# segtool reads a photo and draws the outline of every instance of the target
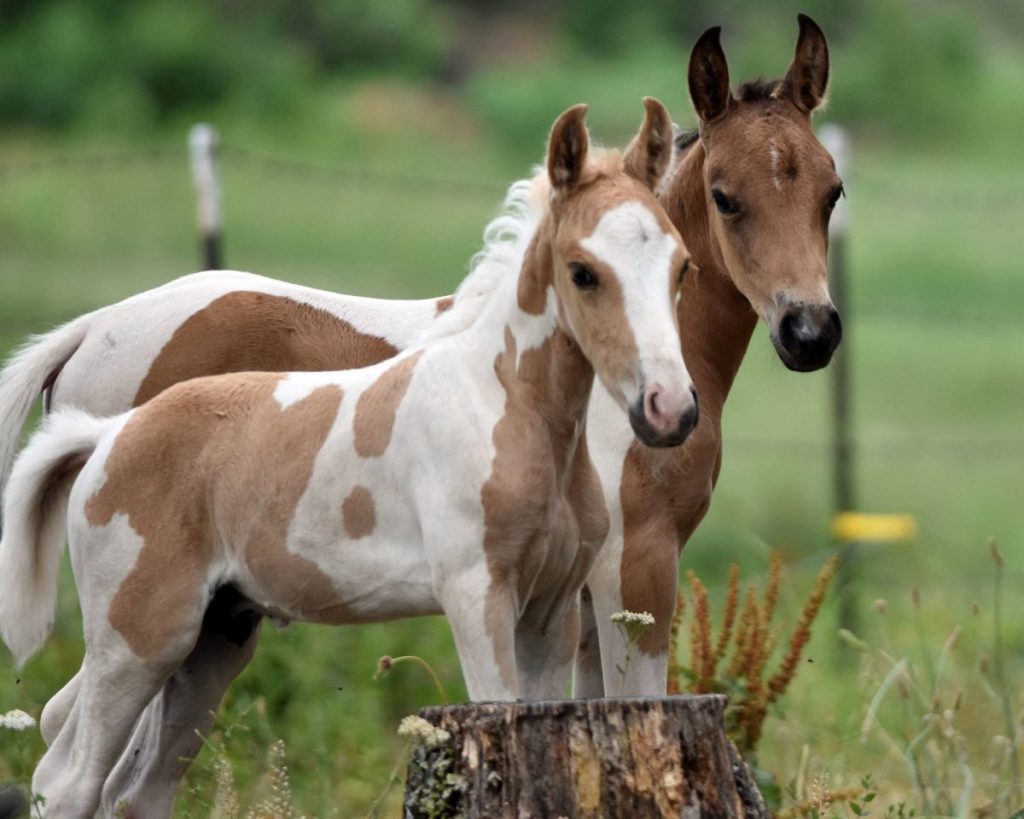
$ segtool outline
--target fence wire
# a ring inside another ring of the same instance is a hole
[[[224,168],[244,169],[304,182],[401,191],[405,195],[433,198],[476,197],[488,202],[497,202],[507,185],[496,180],[470,179],[400,173],[279,156],[223,143],[216,152]],[[183,147],[162,147],[54,156],[0,165],[0,183],[57,174],[117,174],[143,167],[181,165],[184,171],[189,155]],[[853,441],[858,457],[873,459],[905,459],[911,456],[937,457],[964,462],[1024,461],[1024,437],[964,439],[915,436],[889,440],[863,438]],[[953,188],[913,190],[895,181],[854,171],[854,179],[884,192],[888,201],[922,210],[1024,211],[1024,192],[1017,189]],[[922,305],[854,304],[850,305],[858,320],[906,320],[937,325],[949,331],[1024,330],[1024,316],[1005,313],[935,309]],[[730,456],[824,458],[831,454],[833,445],[829,441],[789,440],[732,436],[728,442]],[[43,331],[63,322],[50,319],[21,317],[5,319],[5,329],[20,335]]]

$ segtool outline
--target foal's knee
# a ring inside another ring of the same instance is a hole
[[[45,743],[49,748],[65,724],[74,705],[80,687],[81,671],[60,690],[45,704],[40,717],[40,731]]]

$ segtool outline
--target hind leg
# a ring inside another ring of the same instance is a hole
[[[104,812],[111,815],[119,808],[128,816],[162,817],[170,815],[180,781],[203,743],[200,737],[208,732],[226,689],[251,660],[258,642],[260,615],[250,610],[238,607],[246,601],[228,587],[219,591],[210,605],[196,646],[181,667],[177,669],[146,708],[111,774],[103,787],[102,804]]]
[[[33,791],[45,798],[45,814],[52,819],[91,818],[99,806],[102,788],[145,706],[192,650],[199,632],[208,592],[204,586],[192,587],[189,603],[175,611],[156,611],[155,595],[143,595],[137,600],[136,611],[139,623],[160,623],[159,641],[149,642],[146,659],[139,656],[111,624],[103,596],[94,592],[101,587],[96,578],[79,578],[86,634],[87,654],[79,675],[78,692],[68,715],[36,769],[33,779]]]
[[[69,717],[40,762],[33,777],[33,792],[45,797],[46,815],[52,819],[92,816],[98,807],[103,784],[127,740],[136,719],[173,669],[173,665],[166,662],[155,663],[143,661],[125,646],[108,644],[100,651],[93,649],[83,665],[81,687]]]

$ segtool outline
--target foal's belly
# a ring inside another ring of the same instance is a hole
[[[422,551],[409,549],[409,544],[398,544],[374,537],[359,545],[343,540],[289,543],[288,552],[270,556],[251,556],[232,570],[232,581],[261,611],[281,619],[338,625],[375,622],[441,613],[430,580],[430,571],[422,557]]]

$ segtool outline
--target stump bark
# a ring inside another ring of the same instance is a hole
[[[446,817],[533,819],[569,819],[659,817],[770,819],[750,771],[724,733],[724,696],[723,695],[622,699],[569,700],[541,702],[475,703],[422,709],[419,716],[450,733],[448,741],[430,748],[421,742],[414,746],[407,772],[404,811],[406,819]]]

